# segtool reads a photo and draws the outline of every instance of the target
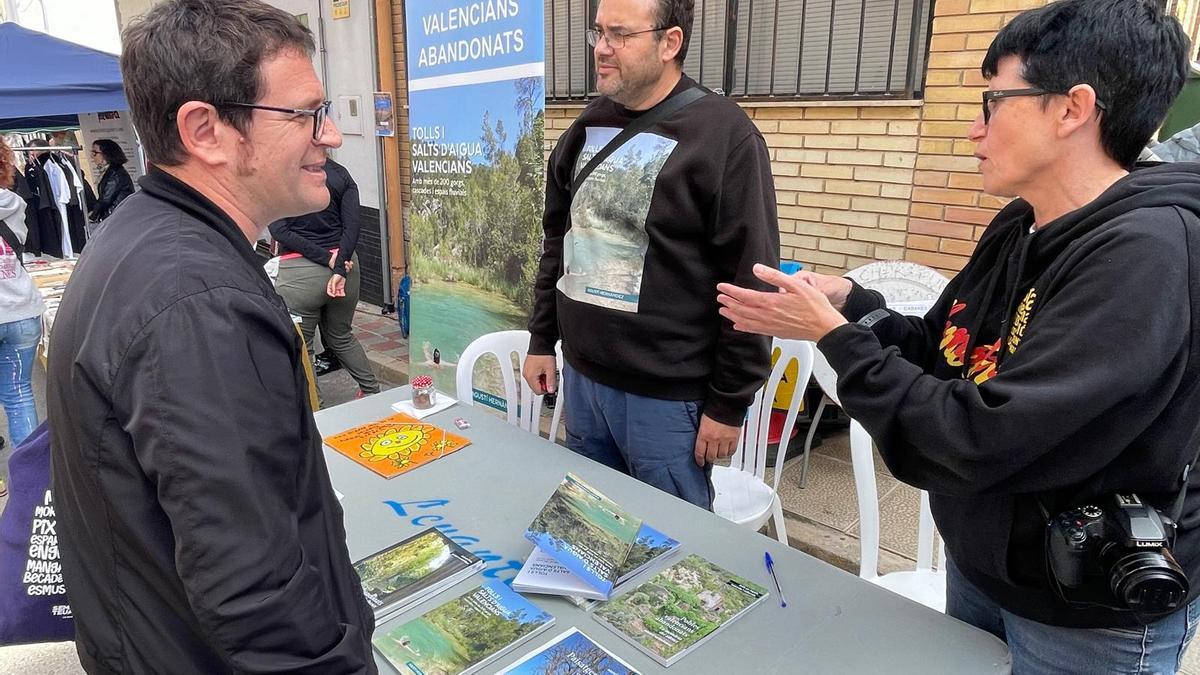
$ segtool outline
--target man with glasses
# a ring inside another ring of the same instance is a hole
[[[998,34],[983,59],[983,109],[970,129],[985,192],[1015,199],[992,220],[969,261],[925,317],[906,317],[885,308],[881,297],[843,278],[803,273],[794,278],[761,269],[759,276],[784,292],[761,292],[721,285],[722,312],[741,330],[816,341],[837,372],[840,403],[867,429],[895,477],[930,492],[932,510],[948,554],[946,612],[1009,641],[1015,673],[1175,673],[1200,617],[1200,479],[1187,469],[1200,451],[1200,171],[1196,164],[1135,165],[1140,152],[1163,119],[1188,75],[1187,39],[1178,22],[1150,0],[1062,0],[1019,15]],[[1173,537],[1142,514],[1122,525],[1123,514],[1135,512],[1128,494],[1179,523]]]
[[[51,339],[47,400],[52,427],[52,474],[63,574],[75,622],[79,658],[90,673],[374,673],[370,642],[374,622],[347,554],[342,514],[330,483],[308,397],[300,336],[252,247],[271,221],[323,210],[330,198],[326,183],[326,151],[341,144],[341,136],[326,116],[329,104],[311,63],[313,37],[294,17],[255,0],[169,0],[132,23],[123,34],[122,75],[133,118],[152,169],[89,245],[67,287]]]
[[[522,374],[537,393],[556,390],[555,345],[561,337],[565,364],[563,387],[568,445],[572,450],[709,510],[712,506],[711,464],[734,453],[747,408],[770,369],[769,340],[736,332],[718,316],[713,288],[721,280],[759,286],[750,271],[755,263],[778,266],[779,240],[771,167],[764,139],[742,110],[726,98],[709,92],[636,133],[573,187],[578,172],[622,130],[665,105],[698,86],[681,71],[692,32],[693,0],[601,0],[588,41],[593,46],[598,99],[591,103],[558,142],[549,161],[544,219],[544,248],[536,283],[529,352]]]

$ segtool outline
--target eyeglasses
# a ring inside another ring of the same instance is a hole
[[[595,29],[589,29],[585,31],[586,40],[591,47],[596,47],[602,37],[611,49],[620,49],[624,47],[628,38],[642,34],[667,30],[667,27],[659,27],[645,30],[626,33],[621,33],[607,32]]]
[[[295,109],[254,104],[230,102],[217,103],[213,105],[247,108],[299,115],[311,116],[313,120],[312,140],[316,141],[320,140],[331,105],[331,100],[324,100],[320,107],[313,109]]]
[[[1019,97],[1053,95],[1060,95],[1069,93],[1044,90],[1039,88],[1018,88],[1020,89],[990,90],[982,92],[982,106],[984,125],[989,124],[991,115],[990,102],[1007,98]],[[1107,105],[1097,98],[1094,105],[1102,111],[1107,111]]]

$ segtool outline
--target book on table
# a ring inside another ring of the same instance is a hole
[[[323,438],[325,444],[346,457],[386,478],[393,478],[468,446],[471,442],[464,437],[449,432],[445,429],[404,414],[396,414]]]
[[[353,566],[360,578],[364,595],[374,611],[377,622],[404,611],[471,576],[484,567],[484,561],[451,540],[435,528],[429,528],[396,544],[355,562]]]
[[[568,473],[527,529],[525,536],[542,552],[564,567],[582,583],[566,593],[596,599],[608,599],[620,575],[621,567],[633,548],[643,520],[628,513],[610,499],[572,473]]]
[[[665,666],[671,666],[768,597],[768,589],[728,571],[694,553],[597,609],[592,615],[596,620]]]
[[[588,609],[604,598],[594,589],[551,556],[535,546],[512,583],[513,588],[521,592],[563,595],[582,608]],[[670,556],[679,551],[679,542],[643,522],[632,547],[618,570],[618,576],[613,587],[613,592],[618,591],[623,585],[656,562]]]
[[[396,671],[404,675],[428,675],[435,673],[450,675],[472,673],[549,627],[554,622],[554,617],[530,602],[499,580],[492,580],[413,619],[377,630],[371,643]]]
[[[558,675],[563,674],[594,675],[641,675],[637,671],[577,628],[570,628],[541,647],[499,673],[499,675]]]

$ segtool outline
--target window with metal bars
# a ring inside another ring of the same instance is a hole
[[[705,86],[747,100],[796,100],[913,99],[922,96],[932,0],[696,0],[693,29],[684,71]],[[546,23],[546,92],[550,100],[578,100],[595,96],[592,51],[585,41],[584,31],[591,27],[599,0],[544,0]]]

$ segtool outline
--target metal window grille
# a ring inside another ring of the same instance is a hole
[[[882,99],[913,99],[922,95],[932,0],[696,0],[694,25],[684,71],[705,86],[745,100]],[[583,35],[591,25],[599,0],[544,0],[546,21],[546,88],[550,100],[581,100],[595,95],[593,55]]]

